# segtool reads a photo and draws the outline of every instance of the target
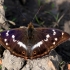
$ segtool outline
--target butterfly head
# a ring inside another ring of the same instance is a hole
[[[28,25],[28,29],[34,29],[34,27],[31,21]]]

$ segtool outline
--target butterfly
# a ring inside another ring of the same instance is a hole
[[[63,31],[57,29],[51,28],[34,28],[34,27],[31,22],[28,26],[28,27],[21,28],[17,28],[9,30],[8,30],[1,32],[0,33],[0,43],[3,47],[4,45],[4,48],[8,49],[12,54],[18,57],[21,57],[25,59],[25,60],[28,59],[32,59],[39,58],[45,55],[48,55],[51,50],[56,48],[57,46],[66,41],[70,38],[70,35],[67,33]]]

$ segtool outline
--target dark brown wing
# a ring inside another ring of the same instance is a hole
[[[31,55],[31,59],[43,56],[48,54],[51,50],[55,48],[59,45],[64,42],[68,39],[70,38],[70,35],[65,32],[61,31],[61,30],[49,28],[48,29],[44,28],[37,28],[36,30],[35,28],[34,36],[34,40],[37,42],[33,45],[35,46],[32,46],[31,51],[32,49]]]
[[[26,46],[27,40],[27,28],[19,28],[11,30],[1,32],[0,35],[0,44],[10,51],[11,53],[17,56],[22,57],[26,59],[27,57],[27,50],[28,50]]]
[[[31,59],[43,56],[49,53],[51,50],[52,49],[56,48],[57,46],[58,45],[64,42],[69,38],[70,38],[70,35],[65,32],[55,29],[38,28],[34,29],[32,33],[34,34],[30,34],[34,37],[31,37],[28,33],[28,32],[27,28],[17,28],[19,29],[15,29],[1,32],[0,35],[0,44],[10,51],[11,53],[19,57],[24,57],[22,58],[29,59],[27,58]],[[28,34],[31,38],[32,39],[28,39]]]

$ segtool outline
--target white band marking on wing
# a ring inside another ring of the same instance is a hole
[[[36,48],[41,46],[43,43],[43,41],[41,41],[39,42],[32,47],[32,50]]]
[[[26,45],[19,41],[17,41],[17,43],[19,46],[24,48],[27,49]]]

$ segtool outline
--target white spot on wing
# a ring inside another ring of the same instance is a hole
[[[6,36],[9,36],[9,29],[6,33]]]
[[[56,35],[56,32],[54,30],[53,35]]]
[[[13,38],[13,42],[16,42],[15,38],[14,40]]]
[[[8,45],[8,43],[5,44]]]
[[[41,41],[39,42],[32,47],[32,50],[38,47],[41,47],[39,46],[43,44],[43,41]]]
[[[5,43],[7,40],[8,39],[4,39]]]
[[[15,40],[15,35],[12,35],[13,42],[16,42],[18,40]]]
[[[24,48],[27,49],[26,45],[19,41],[17,41],[17,43],[19,46]]]
[[[55,45],[55,42],[53,42],[53,45]]]
[[[48,38],[51,36],[48,34],[47,33],[46,38],[44,41],[48,41]]]
[[[48,38],[51,36],[48,34],[45,36]]]
[[[13,40],[15,37],[15,35],[12,35]]]
[[[64,32],[62,32],[62,35],[64,35]]]
[[[53,39],[56,41],[59,39],[55,38]]]
[[[56,35],[56,32],[53,28],[52,32],[53,30],[53,35]]]
[[[56,30],[53,29],[52,31],[54,32]]]

